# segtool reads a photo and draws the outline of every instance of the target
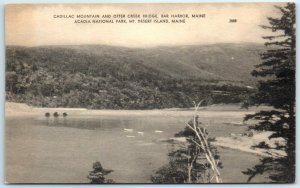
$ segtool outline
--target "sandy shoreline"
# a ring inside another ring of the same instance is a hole
[[[286,143],[285,142],[282,138],[276,138],[269,140],[268,137],[273,133],[268,131],[269,132],[258,132],[254,133],[253,137],[243,136],[218,137],[215,142],[212,142],[213,145],[225,148],[228,148],[232,149],[246,152],[256,154],[260,156],[267,157],[272,157],[277,158],[285,156],[286,154],[284,151],[272,149],[266,150],[268,149],[255,148],[251,147],[258,144],[263,141],[271,147],[275,147],[277,143],[278,144],[283,145]]]
[[[98,116],[96,115],[103,116],[184,116],[182,117],[191,116],[191,118],[194,114],[194,111],[191,109],[180,109],[176,108],[168,109],[139,110],[113,110],[107,109],[99,110],[95,110],[83,108],[43,108],[28,106],[27,104],[10,102],[5,102],[5,117],[40,116],[44,116],[45,113],[48,112],[52,114],[55,112],[61,113],[65,112],[74,117],[79,116]],[[217,111],[222,115],[226,116],[226,114],[230,114],[230,116],[242,116],[246,114],[255,113],[253,112],[257,110],[254,108],[248,110],[242,109],[241,110],[239,105],[214,105],[202,108],[198,111],[209,117],[211,111]]]

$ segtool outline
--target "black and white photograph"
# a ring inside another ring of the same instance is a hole
[[[296,99],[296,5],[292,2],[277,2],[229,3],[138,3],[100,4],[5,4],[5,76],[4,179],[6,184],[60,183],[103,184],[216,184],[240,183],[244,184],[263,183],[294,183],[296,171]]]

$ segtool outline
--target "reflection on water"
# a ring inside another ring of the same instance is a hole
[[[93,162],[99,161],[106,167],[115,171],[108,176],[117,182],[132,183],[150,183],[150,175],[167,162],[167,153],[169,152],[171,145],[163,141],[174,136],[174,134],[184,128],[185,123],[190,119],[186,117],[166,117],[162,116],[142,117],[134,117],[126,116],[110,117],[94,116],[92,117],[64,117],[55,118],[38,117],[34,119],[7,119],[6,128],[6,181],[26,183],[34,182],[53,183],[83,183],[88,182],[87,175]],[[245,182],[247,178],[240,171],[247,169],[257,162],[258,158],[254,155],[220,148],[221,159],[224,166],[222,170],[223,178],[224,182]],[[242,133],[246,128],[242,126],[234,126],[223,123],[227,121],[238,121],[241,119],[233,119],[226,116],[222,117],[207,119],[205,123],[210,124],[208,128],[211,136],[228,136],[229,133]],[[234,165],[231,161],[235,161]]]

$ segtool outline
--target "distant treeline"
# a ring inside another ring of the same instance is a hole
[[[204,98],[208,98],[207,103],[235,103],[242,102],[253,90],[244,86],[227,83],[221,83],[215,79],[210,81],[199,79],[193,79],[173,77],[153,68],[137,62],[124,58],[117,61],[111,57],[101,58],[94,54],[84,53],[77,50],[65,48],[36,48],[8,47],[6,54],[6,96],[8,101],[21,102],[36,106],[45,107],[84,107],[94,109],[140,109],[181,108],[190,107],[193,101],[199,101]]]

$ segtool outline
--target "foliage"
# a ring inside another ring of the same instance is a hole
[[[100,162],[96,161],[97,162],[93,163],[93,171],[90,171],[88,177],[87,177],[90,181],[90,183],[95,184],[111,183],[115,183],[114,181],[110,179],[106,179],[105,176],[114,171],[112,170],[108,170],[103,168]]]
[[[252,105],[257,105],[266,104],[274,107],[274,110],[266,111],[261,111],[253,115],[246,116],[245,120],[253,119],[259,121],[253,128],[257,130],[273,131],[274,132],[269,139],[280,137],[284,138],[286,141],[286,147],[278,146],[274,149],[285,150],[287,156],[279,158],[268,158],[262,159],[260,163],[251,169],[249,169],[244,173],[249,175],[249,182],[255,175],[267,172],[271,180],[275,182],[295,182],[295,96],[295,47],[296,43],[295,28],[295,3],[289,3],[283,7],[277,7],[281,14],[280,18],[268,18],[270,26],[261,26],[266,29],[270,29],[275,33],[274,36],[266,36],[265,39],[270,40],[264,45],[274,47],[261,55],[263,61],[262,64],[257,65],[257,70],[254,70],[252,74],[255,76],[266,78],[260,82],[257,93],[252,97]],[[271,148],[262,143],[258,147],[267,148]]]
[[[175,137],[185,137],[187,141],[185,144],[177,144],[173,146],[172,150],[169,154],[169,163],[162,167],[152,175],[151,179],[153,183],[211,183],[213,176],[212,169],[210,163],[206,159],[204,150],[196,145],[195,140],[197,143],[197,136],[189,127],[185,127],[185,129],[176,134],[175,133]],[[220,160],[217,149],[213,146],[209,144],[209,147],[213,154],[214,160]],[[218,161],[218,167],[222,169],[222,163]],[[207,137],[209,133],[202,128],[201,128]],[[189,125],[193,124],[190,121]]]
[[[176,76],[171,75],[140,62],[137,59],[125,57],[122,59],[117,58],[115,54],[110,56],[93,54],[85,51],[71,48],[55,47],[42,47],[36,48],[14,47],[7,47],[6,88],[6,96],[8,101],[27,103],[31,105],[43,107],[83,107],[95,109],[147,109],[181,107],[179,108],[189,107],[193,100],[199,100],[205,96],[210,95],[213,103],[237,103],[243,101],[246,95],[253,91],[242,85],[238,85],[230,82],[224,82],[213,80],[195,79]]]

